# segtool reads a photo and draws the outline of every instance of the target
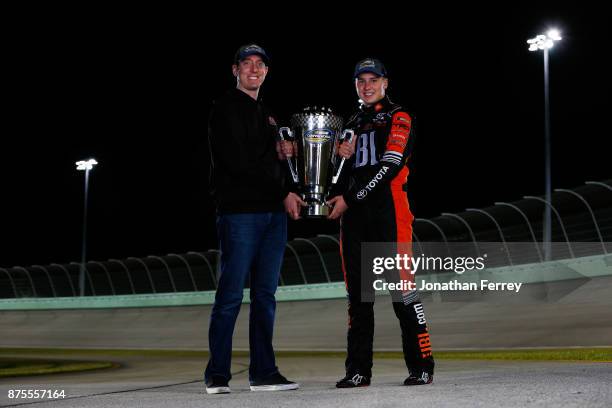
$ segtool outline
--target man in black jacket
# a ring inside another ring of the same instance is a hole
[[[221,271],[210,321],[209,334],[210,359],[205,371],[206,393],[230,393],[229,385],[233,330],[242,301],[245,280],[250,273],[250,316],[249,325],[250,357],[249,378],[252,391],[271,391],[297,389],[298,385],[282,376],[276,366],[272,341],[275,310],[275,295],[287,237],[287,212],[296,219],[303,202],[299,196],[289,191],[285,179],[285,168],[281,160],[292,153],[291,145],[277,142],[277,128],[275,119],[259,98],[259,90],[267,75],[269,62],[266,52],[256,44],[244,45],[237,51],[232,69],[238,85],[215,102],[209,118],[209,142],[211,154],[211,177],[212,191],[217,207],[217,226],[221,255]]]

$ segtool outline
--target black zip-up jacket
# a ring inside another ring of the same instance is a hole
[[[208,131],[209,144],[211,155],[211,192],[216,202],[218,214],[283,211],[283,200],[289,192],[286,182],[286,171],[276,152],[277,126],[273,116],[260,100],[255,100],[245,93],[234,88],[215,101],[210,113]]]

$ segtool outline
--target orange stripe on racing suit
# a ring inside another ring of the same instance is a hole
[[[395,210],[397,237],[397,253],[403,255],[412,256],[412,225],[413,217],[410,211],[407,197],[402,187],[406,184],[409,171],[404,162],[401,170],[391,181],[391,189]],[[408,143],[411,127],[411,117],[405,112],[398,112],[393,115],[391,129],[386,147],[386,152],[394,152],[404,157],[405,150]],[[412,274],[410,268],[406,269],[402,268],[399,272],[401,280],[414,282],[414,274]]]

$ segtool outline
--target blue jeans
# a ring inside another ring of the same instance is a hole
[[[287,218],[284,212],[229,214],[217,216],[217,226],[221,255],[220,274],[209,326],[209,342],[210,358],[204,374],[206,381],[213,376],[220,376],[230,380],[230,373],[233,332],[242,301],[245,281],[250,272],[250,307],[249,328],[250,358],[249,377],[250,381],[259,381],[279,371],[276,366],[272,342],[276,303],[275,298],[287,237]]]

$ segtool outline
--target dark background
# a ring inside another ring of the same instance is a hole
[[[176,10],[100,11],[83,13],[79,18],[24,18],[8,36],[5,63],[5,116],[1,155],[0,266],[76,261],[80,256],[84,174],[75,170],[74,161],[94,156],[100,163],[91,174],[89,217],[89,259],[99,259],[204,250],[216,247],[213,206],[208,195],[207,113],[212,99],[236,84],[231,74],[232,55],[241,44],[254,41],[266,48],[273,62],[261,94],[283,121],[307,104],[328,104],[345,117],[357,106],[351,71],[356,61],[369,55],[383,59],[391,76],[389,95],[416,115],[418,132],[409,181],[409,195],[413,214],[425,218],[470,207],[483,207],[500,200],[513,201],[527,194],[542,195],[544,187],[543,120],[543,54],[528,52],[525,40],[556,26],[564,38],[552,49],[550,63],[554,188],[572,188],[588,180],[604,180],[612,175],[608,150],[610,97],[609,14],[585,4],[573,8],[517,6],[492,10],[462,7],[423,11],[380,4],[323,17],[318,11],[297,18],[299,10],[277,10],[273,19],[267,11],[249,15],[238,6],[234,12]],[[290,225],[291,237],[337,232],[339,225],[325,221],[301,221]]]

